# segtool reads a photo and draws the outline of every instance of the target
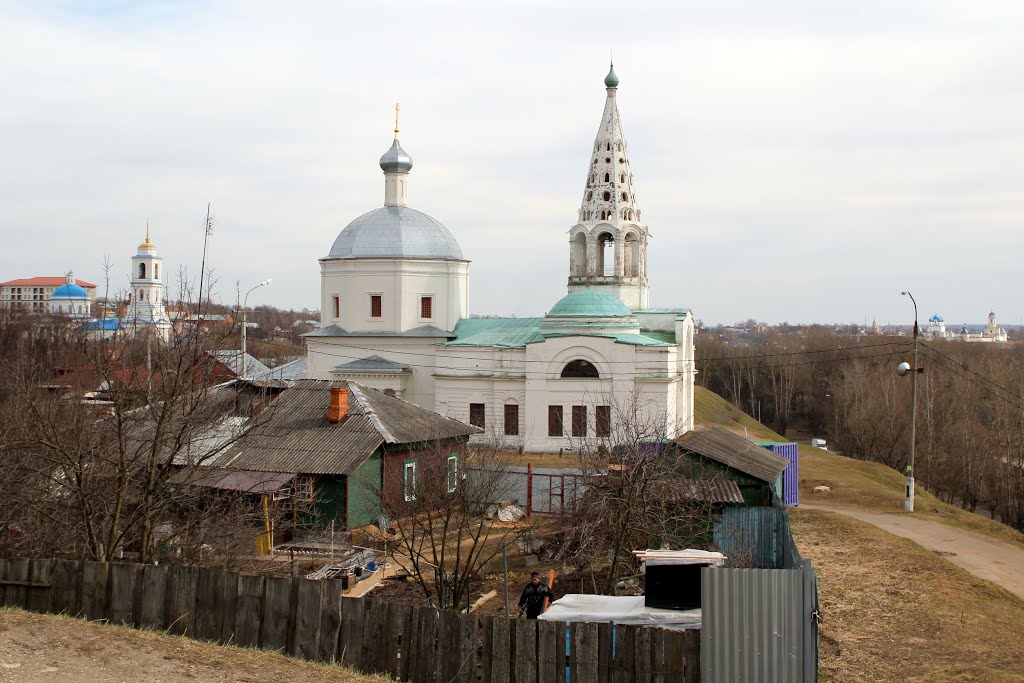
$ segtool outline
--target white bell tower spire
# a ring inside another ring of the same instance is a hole
[[[132,259],[131,289],[129,295],[129,305],[126,321],[129,325],[153,325],[164,339],[169,337],[170,323],[165,307],[162,276],[163,262],[150,238],[149,222],[147,221],[145,240],[139,245],[137,254]]]
[[[584,289],[599,289],[619,298],[633,311],[649,306],[649,291],[646,267],[648,228],[640,223],[641,214],[636,198],[625,138],[623,134],[616,99],[619,81],[612,64],[604,81],[607,95],[601,121],[590,157],[584,193],[576,225],[570,230],[570,270],[568,284],[569,292]]]

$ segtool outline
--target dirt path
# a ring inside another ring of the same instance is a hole
[[[800,508],[832,511],[864,521],[896,535],[909,539],[938,554],[976,576],[993,582],[1024,599],[1024,549],[965,530],[902,513],[884,513],[844,506],[836,506],[817,503],[801,503]]]

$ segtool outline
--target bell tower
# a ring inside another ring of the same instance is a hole
[[[129,304],[127,320],[130,324],[144,325],[149,324],[157,325],[166,339],[169,328],[169,320],[165,308],[162,276],[163,260],[158,256],[156,248],[150,239],[149,223],[147,223],[145,240],[139,245],[137,254],[132,259],[131,289],[129,295]]]
[[[568,283],[569,293],[587,288],[604,291],[618,298],[632,310],[649,307],[649,289],[647,273],[647,254],[648,228],[640,223],[641,217],[616,100],[619,81],[612,64],[604,80],[607,96],[601,120],[590,157],[583,198],[578,215],[578,222],[570,231],[570,269]]]

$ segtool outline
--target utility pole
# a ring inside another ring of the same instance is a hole
[[[906,492],[904,506],[905,512],[914,512],[915,482],[914,470],[916,435],[917,385],[918,375],[921,371],[918,366],[918,339],[919,335],[918,316],[916,301],[908,290],[901,293],[911,298],[914,308],[913,344],[912,361],[910,369],[912,376],[911,420],[909,462],[906,469]]]
[[[243,305],[241,311],[242,316],[241,335],[241,376],[244,380],[247,376],[247,300],[249,293],[263,286],[271,284],[272,278],[268,278],[247,291],[243,301]]]

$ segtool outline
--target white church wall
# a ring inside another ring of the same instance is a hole
[[[392,377],[383,378],[368,376],[363,373],[347,374],[331,372],[336,366],[375,355],[394,362],[410,366],[411,374],[404,376],[396,395],[403,399],[430,410],[435,409],[435,342],[440,340],[426,338],[376,337],[306,337],[308,363],[305,377],[316,379],[341,379],[350,378],[377,389],[394,389],[396,380]]]
[[[424,325],[432,325],[450,332],[459,319],[468,315],[468,262],[426,259],[325,259],[321,260],[321,325],[337,324],[348,331],[387,332],[404,331]],[[432,296],[432,318],[421,317],[421,296]],[[381,317],[371,317],[371,295],[381,295]],[[334,296],[339,298],[340,316],[335,316]]]

